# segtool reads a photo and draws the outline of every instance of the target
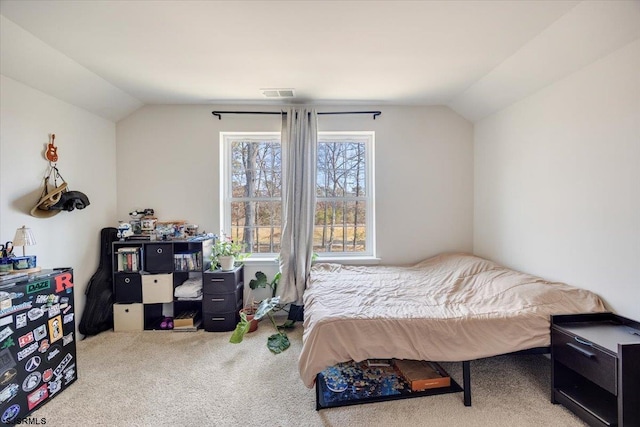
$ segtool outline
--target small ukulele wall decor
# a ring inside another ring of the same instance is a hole
[[[50,141],[47,145],[47,148],[45,154],[46,159],[53,163],[58,162],[57,147],[55,147],[55,134],[51,134],[50,137]]]

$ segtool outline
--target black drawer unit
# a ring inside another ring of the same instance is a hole
[[[563,315],[551,316],[551,348],[552,370],[551,399],[552,403],[561,403],[590,425],[595,426],[640,426],[640,323],[611,313],[590,313],[574,315]]]
[[[203,293],[217,294],[222,293],[229,293],[234,292],[238,284],[239,283],[243,282],[244,269],[242,267],[238,267],[231,271],[211,270],[204,272],[203,285]]]
[[[617,394],[617,360],[616,356],[609,353],[598,347],[598,345],[585,340],[574,334],[561,330],[555,329],[552,331],[553,339],[553,348],[555,360],[565,365],[570,367],[579,374],[613,394]]]
[[[141,277],[139,273],[119,273],[114,273],[114,301],[121,303],[142,303],[142,288]]]
[[[204,293],[203,295],[202,308],[203,312],[214,313],[228,312],[236,310],[237,306],[242,304],[243,282],[237,284],[236,288],[233,292],[227,293]]]
[[[239,320],[239,311],[243,305],[243,298],[244,286],[243,282],[244,270],[242,266],[230,271],[224,271],[218,270],[204,272],[203,277],[203,326],[206,331],[215,332],[230,331],[234,330],[236,325]]]
[[[239,306],[236,311],[224,313],[211,313],[203,312],[203,324],[205,331],[212,332],[225,332],[234,330],[240,319],[239,312],[242,306]]]

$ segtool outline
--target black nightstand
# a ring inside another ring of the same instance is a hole
[[[640,426],[640,323],[611,313],[592,313],[587,314],[551,316],[551,353],[552,367],[551,402],[562,404],[592,426],[605,426],[636,427]]]

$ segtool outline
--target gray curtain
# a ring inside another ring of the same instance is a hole
[[[301,305],[303,294],[309,274],[313,252],[313,231],[315,218],[317,145],[317,110],[304,107],[288,108],[287,114],[283,115],[281,136],[282,150],[282,201],[283,230],[280,257],[280,269],[282,276],[278,285],[278,293],[281,297],[281,303],[290,303]]]

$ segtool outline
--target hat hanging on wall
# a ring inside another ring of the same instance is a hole
[[[79,191],[64,191],[59,201],[55,204],[49,207],[49,210],[61,210],[72,211],[77,208],[78,209],[83,209],[90,204],[87,196],[83,193]]]
[[[62,197],[63,192],[67,189],[67,183],[63,182],[58,186],[51,186],[49,182],[49,176],[44,178],[44,186],[42,194],[39,200],[30,212],[31,215],[38,218],[49,218],[59,213],[59,210],[50,210],[50,207],[58,203]]]
[[[57,147],[54,146],[55,134],[51,134],[50,139],[45,152],[45,157],[49,162],[50,167],[48,172],[44,179],[44,186],[42,194],[39,200],[30,212],[32,216],[39,218],[48,218],[58,214],[61,210],[72,211],[75,209],[83,209],[90,204],[88,197],[83,193],[79,191],[69,191],[67,184],[60,174],[56,163],[58,159],[57,151]],[[57,184],[60,179],[61,185]]]

